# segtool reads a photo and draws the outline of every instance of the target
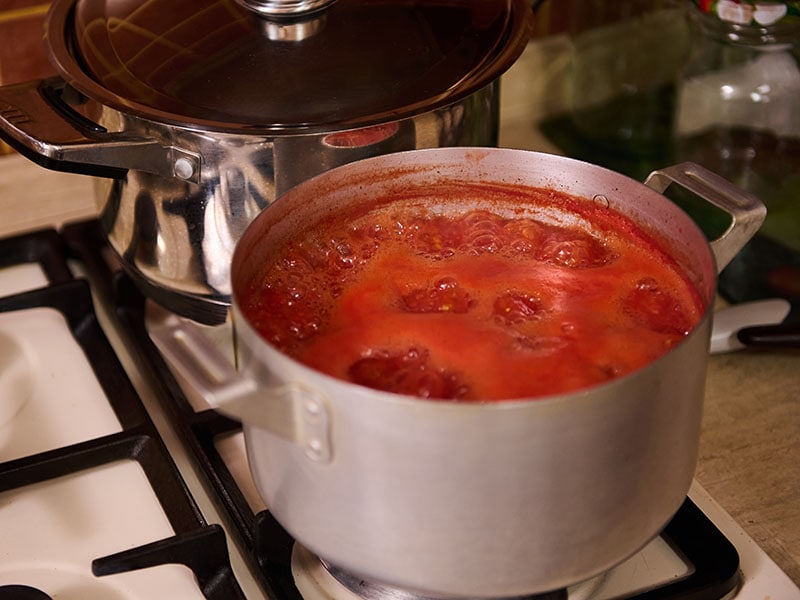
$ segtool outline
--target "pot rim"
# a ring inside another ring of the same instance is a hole
[[[246,134],[268,134],[291,135],[338,131],[368,127],[413,117],[455,104],[486,87],[492,86],[523,52],[533,32],[533,12],[524,0],[512,0],[512,10],[520,14],[511,15],[512,24],[498,52],[465,75],[458,85],[428,98],[398,108],[331,122],[305,123],[296,125],[247,123],[244,119],[227,121],[210,118],[192,117],[152,107],[117,94],[90,76],[75,57],[74,16],[77,0],[56,0],[51,6],[45,19],[44,38],[51,62],[59,74],[80,93],[91,99],[120,112],[157,123],[206,131]]]

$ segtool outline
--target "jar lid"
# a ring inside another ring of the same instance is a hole
[[[720,20],[742,26],[759,26],[766,27],[794,23],[800,23],[800,0],[692,0],[702,12],[717,16]]]
[[[46,34],[53,63],[68,82],[87,96],[126,113],[169,123],[230,131],[304,131],[365,126],[418,114],[459,100],[499,77],[522,52],[532,32],[532,9],[526,0],[369,0],[88,0],[55,0],[48,16]]]

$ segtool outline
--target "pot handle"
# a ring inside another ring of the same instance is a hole
[[[717,273],[721,271],[756,233],[766,217],[766,207],[756,196],[736,186],[722,177],[695,163],[686,162],[654,171],[647,177],[644,184],[660,193],[664,192],[671,183],[675,183],[729,214],[733,220],[724,233],[709,243],[716,259]]]
[[[196,183],[200,182],[200,156],[171,146],[164,146],[154,139],[134,135],[124,132],[111,132],[86,117],[72,106],[86,101],[82,96],[59,77],[53,77],[0,87],[0,136],[16,150],[34,162],[48,169],[102,177],[123,178],[129,169],[147,172],[170,178],[176,177]],[[66,99],[73,95],[77,100],[71,103]]]
[[[202,332],[196,324],[182,320],[152,329],[150,334],[153,341],[165,357],[172,370],[198,392],[211,407],[248,425],[256,426],[293,442],[302,447],[306,456],[312,461],[324,463],[330,462],[332,456],[329,432],[329,413],[323,398],[312,389],[294,382],[271,386],[239,372]]]

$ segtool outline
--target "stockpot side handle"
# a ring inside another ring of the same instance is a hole
[[[227,359],[201,331],[197,325],[187,321],[180,321],[154,328],[150,333],[153,341],[165,357],[172,370],[206,401],[213,408],[248,425],[253,425],[293,442],[302,447],[306,456],[314,462],[330,462],[332,455],[329,434],[329,417],[325,402],[319,394],[297,382],[272,385],[258,382],[255,378],[239,373]]]
[[[200,182],[200,158],[197,154],[161,144],[156,140],[123,132],[110,132],[104,127],[95,123],[76,110],[66,99],[65,95],[81,96],[58,76],[0,87],[0,136],[13,148],[34,162],[48,169],[102,177],[123,178],[129,170],[139,170],[170,178],[176,177],[196,183]]]
[[[675,183],[729,214],[732,220],[728,228],[716,239],[709,242],[716,259],[717,272],[721,271],[756,233],[766,217],[766,207],[756,196],[736,186],[731,182],[695,163],[686,162],[653,171],[643,183],[660,193],[664,192],[670,184]]]

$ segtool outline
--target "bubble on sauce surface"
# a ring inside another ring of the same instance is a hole
[[[623,311],[637,323],[655,332],[675,336],[686,336],[694,325],[685,307],[668,291],[661,286],[656,279],[649,277],[638,279],[632,289],[622,297]]]
[[[560,328],[562,333],[564,337],[569,338],[573,337],[577,329],[575,323],[571,321],[562,321]]]
[[[379,249],[382,243],[390,237],[389,232],[380,224],[375,224],[369,223],[352,227],[347,236],[347,240],[351,245],[357,257],[357,265],[365,264],[374,256]]]
[[[503,219],[497,215],[482,211],[478,211],[467,216],[465,220],[466,229],[461,249],[475,254],[498,253],[505,245],[505,234],[503,228]]]
[[[441,216],[428,216],[426,217],[416,217],[409,219],[407,224],[402,229],[402,237],[418,254],[433,259],[441,259],[453,256],[463,240],[463,233],[457,225],[458,221]]]
[[[528,257],[532,255],[538,247],[541,242],[542,234],[543,229],[539,223],[530,219],[521,218],[519,219],[512,219],[505,222],[503,227],[504,245],[512,254],[518,257]]]
[[[622,368],[613,364],[607,363],[603,363],[595,365],[597,369],[601,374],[602,376],[609,380],[614,379],[620,376],[620,375],[626,370]]]
[[[321,288],[316,277],[306,277],[298,273],[288,274],[277,272],[263,282],[257,292],[249,295],[242,309],[253,327],[269,342],[285,350],[293,344],[307,340],[316,335],[327,317],[328,312],[325,288]]]
[[[529,241],[525,239],[513,239],[510,244],[510,248],[516,253],[520,255],[527,255],[532,253],[534,249],[534,245]]]
[[[615,260],[617,256],[601,242],[590,235],[566,229],[556,229],[549,233],[538,248],[535,256],[539,260],[557,266],[580,269],[601,267]]]
[[[384,391],[430,399],[451,400],[465,399],[469,394],[469,387],[455,374],[443,369],[438,369],[430,364],[430,354],[428,350],[413,347],[404,352],[392,352],[381,350],[375,350],[351,364],[347,372],[349,378],[353,383]]]
[[[374,223],[367,226],[366,231],[368,236],[376,240],[384,240],[389,238],[391,234],[382,224],[378,223]]]
[[[413,289],[401,296],[403,310],[413,313],[451,313],[462,314],[466,313],[475,306],[476,302],[467,291],[460,287],[456,279],[451,277],[443,277],[427,287]]]
[[[297,260],[306,262],[312,272],[326,272],[329,266],[328,258],[329,252],[325,244],[321,241],[312,239],[298,245],[291,251],[297,254]]]
[[[344,269],[352,269],[358,263],[358,258],[349,241],[333,239],[327,243],[331,249],[329,253],[329,259],[333,268]]]
[[[506,325],[514,325],[522,322],[539,318],[545,313],[545,309],[540,299],[534,295],[527,293],[516,291],[509,291],[495,298],[493,305],[493,314],[497,320]]]
[[[278,261],[276,268],[291,273],[296,273],[306,275],[314,272],[315,268],[307,254],[298,249],[294,249],[290,251]]]

